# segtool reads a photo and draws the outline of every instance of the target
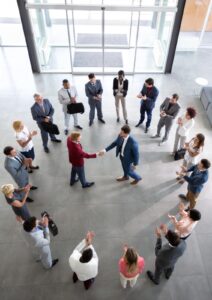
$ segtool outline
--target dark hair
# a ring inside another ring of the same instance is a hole
[[[197,114],[195,109],[191,107],[188,107],[187,109],[187,113],[190,117],[191,119],[195,117],[196,115]]]
[[[65,84],[69,82],[67,79],[64,79],[62,83]]]
[[[201,214],[198,210],[194,209],[190,209],[189,213],[189,217],[194,221],[197,221],[201,219]]]
[[[85,263],[89,262],[92,258],[93,256],[93,252],[91,248],[87,248],[89,249],[85,249],[82,253],[82,256],[80,258],[80,262]]]
[[[149,78],[145,80],[145,84],[146,83],[149,85],[154,85],[154,80],[151,78]]]
[[[36,217],[32,216],[34,217],[31,217],[24,221],[26,222],[23,223],[23,227],[26,232],[31,232],[32,230],[36,225]]]
[[[89,73],[88,76],[89,79],[93,79],[95,76],[95,74],[93,73]]]
[[[179,99],[179,95],[176,93],[175,93],[171,96],[175,99],[178,100]]]
[[[210,168],[211,164],[209,160],[205,159],[201,159],[201,161],[200,161],[204,168],[205,169],[206,169]]]
[[[6,155],[10,155],[11,152],[14,148],[10,146],[6,146],[3,151],[4,154]]]
[[[125,77],[123,76],[125,76],[125,72],[123,70],[119,70],[121,71],[118,71],[118,75],[121,76]]]
[[[204,146],[205,136],[202,134],[200,133],[196,135],[196,136],[198,140],[198,146],[197,144],[198,150],[199,148]]]
[[[125,125],[121,127],[121,129],[125,134],[129,134],[131,130],[129,126],[127,125]]]
[[[176,232],[169,230],[168,231],[166,235],[166,237],[170,244],[175,247],[179,245],[180,241],[180,237],[179,236]]]

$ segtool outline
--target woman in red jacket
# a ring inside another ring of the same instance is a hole
[[[72,165],[71,176],[70,181],[70,185],[73,186],[75,182],[79,181],[79,179],[81,183],[83,188],[87,188],[92,186],[93,184],[94,186],[94,182],[87,182],[85,177],[84,166],[84,158],[95,158],[97,157],[97,153],[91,154],[84,152],[80,143],[81,136],[79,132],[72,132],[70,136],[67,139],[67,144],[69,155],[69,161]]]

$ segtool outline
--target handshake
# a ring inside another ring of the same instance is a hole
[[[95,154],[98,156],[100,156],[100,157],[105,155],[106,151],[103,149],[104,150],[101,150]]]

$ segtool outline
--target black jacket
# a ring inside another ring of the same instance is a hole
[[[122,92],[124,97],[127,95],[128,87],[128,80],[126,79],[125,78],[123,84],[123,88]],[[113,81],[113,94],[115,97],[117,93],[118,92],[114,91],[118,89],[118,78],[114,78]]]

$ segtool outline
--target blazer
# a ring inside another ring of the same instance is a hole
[[[118,90],[118,79],[117,77],[113,79],[113,94],[115,97],[117,93],[116,90]],[[123,92],[123,96],[124,98],[127,94],[128,88],[128,80],[126,79],[124,79],[123,84],[123,89],[122,94]]]
[[[141,106],[145,106],[148,109],[153,109],[155,105],[156,100],[159,94],[159,90],[154,86],[149,90],[145,85],[146,84],[144,84],[142,89],[140,93],[141,93],[143,97],[144,95],[145,97],[146,94],[147,98],[146,100],[142,100],[141,102]]]
[[[84,166],[84,158],[88,158],[86,159],[92,158],[96,158],[96,154],[89,154],[83,151],[82,147],[80,143],[75,143],[77,142],[72,141],[70,137],[68,137],[67,140],[67,144],[69,155],[69,161],[72,165],[76,167],[80,167]]]
[[[160,106],[160,112],[163,111],[167,114],[166,115],[165,117],[160,117],[163,118],[165,120],[166,124],[171,124],[172,122],[175,118],[179,112],[180,108],[180,105],[177,103],[173,104],[169,109],[168,106],[169,108],[170,98],[166,98]]]
[[[162,245],[162,240],[161,238],[157,238],[155,249],[156,261],[156,265],[157,265],[163,268],[169,268],[174,266],[179,258],[182,256],[186,248],[186,244],[185,240],[180,239],[180,244],[176,247],[171,247],[168,243],[163,246]]]
[[[123,163],[127,165],[130,165],[132,162],[135,166],[138,165],[139,159],[139,155],[138,144],[130,135],[125,146],[124,151]],[[123,142],[124,139],[119,135],[115,141],[112,144],[105,148],[106,152],[107,152],[116,147],[116,158],[121,152],[121,150]]]
[[[85,91],[86,95],[89,99],[90,100],[96,100],[92,98],[97,96],[98,93],[98,95],[102,95],[103,91],[102,85],[100,80],[96,80],[96,84],[94,86],[90,81],[86,84],[85,85]]]
[[[54,113],[54,109],[52,105],[48,99],[43,99],[43,104],[45,112],[42,109],[39,104],[35,102],[31,108],[31,112],[33,120],[34,120],[38,123],[42,123],[40,122],[44,121],[45,117],[49,116],[51,121],[52,121],[52,117]]]
[[[208,170],[203,171],[199,171],[197,165],[195,165],[186,171],[191,172],[192,172],[190,176],[184,176],[184,178],[188,183],[188,190],[195,194],[197,193],[199,194],[203,188],[203,184],[207,182],[208,180],[209,175]]]
[[[15,159],[8,156],[7,155],[5,159],[4,166],[5,168],[12,177],[20,189],[26,186],[29,182],[29,177],[28,172],[25,166],[21,163]],[[19,152],[18,151],[18,156],[23,159],[25,158],[24,155]]]

